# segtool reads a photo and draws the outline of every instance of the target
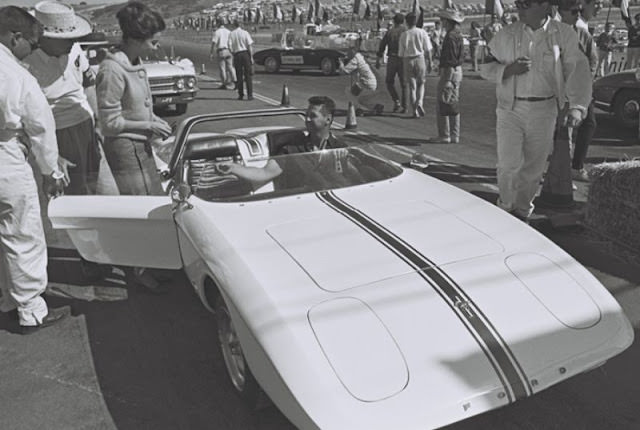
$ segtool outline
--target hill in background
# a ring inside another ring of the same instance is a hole
[[[197,13],[203,10],[207,9],[220,2],[225,3],[231,2],[231,0],[142,0],[145,4],[161,13],[168,20],[178,16]],[[92,10],[92,18],[95,23],[101,26],[116,25],[115,14],[122,6],[126,1],[123,2],[98,9]],[[408,9],[414,0],[400,0],[393,4],[389,3],[385,6],[404,10]],[[484,4],[484,0],[454,0],[454,4],[474,4],[479,3]],[[420,5],[443,5],[443,0],[435,1],[421,0]],[[301,7],[306,8],[309,0],[305,0],[297,3]],[[288,8],[292,5],[283,3],[283,9]],[[345,3],[348,1],[353,3],[353,0],[348,0],[344,2],[336,1],[334,3]],[[503,3],[512,3],[512,0],[503,0]],[[326,4],[333,4],[335,1],[327,1]],[[364,6],[361,6],[361,14],[364,10]],[[326,3],[321,0],[321,4]]]

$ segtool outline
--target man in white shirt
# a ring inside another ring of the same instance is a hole
[[[549,18],[550,4],[548,0],[516,0],[521,20],[504,28],[491,39],[489,48],[494,61],[481,66],[482,77],[496,82],[498,99],[496,132],[498,161],[497,170],[499,193],[498,206],[527,222],[534,209],[533,200],[539,187],[547,159],[552,148],[556,122],[572,127],[579,126],[591,100],[591,77],[586,56],[580,51],[577,34],[572,27]],[[562,113],[558,120],[559,107]]]
[[[403,60],[403,69],[405,76],[405,82],[409,88],[409,97],[412,109],[412,113],[414,117],[420,117],[425,115],[423,103],[425,88],[425,74],[431,70],[431,59],[432,45],[427,32],[420,28],[416,27],[417,16],[413,13],[409,13],[406,17],[406,21],[408,29],[400,36],[398,54]]]
[[[235,68],[237,79],[238,100],[244,99],[244,85],[246,81],[247,93],[247,100],[253,100],[253,84],[252,79],[254,63],[252,53],[253,40],[248,32],[242,29],[239,20],[233,21],[234,30],[230,33],[228,42],[230,51],[233,55],[233,63]]]
[[[73,195],[95,194],[100,160],[100,153],[95,133],[95,115],[85,92],[86,89],[95,91],[95,77],[89,66],[88,59],[75,39],[85,36],[91,32],[91,26],[89,22],[75,14],[72,7],[58,2],[44,1],[35,5],[35,16],[45,29],[38,48],[24,59],[30,71],[36,78],[51,107],[56,125],[56,133],[59,155],[68,161],[70,182],[64,194]]]
[[[233,65],[233,56],[230,51],[228,43],[230,32],[225,26],[221,21],[213,36],[210,55],[212,59],[217,55],[221,81],[222,81],[220,88],[225,89],[232,85],[235,86],[236,80],[236,74]]]
[[[41,295],[47,287],[47,251],[42,224],[38,194],[34,174],[27,160],[27,155],[32,152],[43,176],[44,188],[49,196],[61,195],[64,185],[64,175],[58,167],[58,151],[55,133],[55,122],[49,105],[36,80],[19,62],[35,48],[42,33],[42,28],[35,18],[22,9],[14,6],[0,7],[0,166],[0,270],[0,311],[5,312],[16,310],[22,333],[28,334],[38,329],[52,325],[69,315],[69,307],[49,309]]]

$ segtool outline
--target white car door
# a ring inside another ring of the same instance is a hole
[[[52,200],[49,205],[49,216],[54,228],[66,230],[82,257],[92,262],[115,265],[153,268],[176,269],[182,268],[182,264],[175,223],[173,218],[171,197],[167,196],[110,196],[64,196]]]

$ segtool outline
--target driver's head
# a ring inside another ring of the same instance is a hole
[[[326,96],[314,96],[308,99],[309,104],[307,109],[305,121],[307,130],[310,134],[322,133],[329,131],[332,123],[335,109],[335,102],[330,98]]]

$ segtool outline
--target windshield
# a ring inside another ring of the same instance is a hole
[[[278,174],[268,183],[257,188],[249,181],[232,174],[225,173],[224,164],[241,162],[238,158],[230,157],[226,160],[190,160],[188,179],[195,196],[207,201],[223,201],[227,202],[261,200],[348,187],[389,179],[402,174],[402,168],[383,159],[368,151],[367,147],[350,147],[269,157],[260,161],[261,168],[265,168],[271,163],[277,163]]]
[[[157,48],[151,51],[141,59],[145,63],[150,63],[165,62],[170,60],[169,55],[166,51],[162,46],[158,46]]]

